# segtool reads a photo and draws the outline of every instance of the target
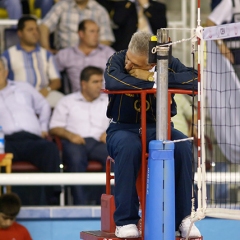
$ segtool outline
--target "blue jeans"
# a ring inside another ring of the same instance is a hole
[[[80,144],[74,144],[67,140],[62,140],[63,146],[63,156],[62,154],[63,161],[66,166],[68,172],[86,172],[86,171],[88,164],[88,160],[93,159],[100,162],[103,166],[103,171],[105,171],[106,164],[106,160],[108,155],[106,144],[103,143],[96,140],[92,138],[85,138],[86,145]],[[71,189],[73,197],[73,201],[75,205],[84,204],[86,204],[86,199],[85,195],[81,186],[72,186]]]

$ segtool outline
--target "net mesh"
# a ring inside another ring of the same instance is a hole
[[[197,30],[183,29],[169,29],[169,35],[173,43],[172,48],[173,57],[178,57],[185,65],[194,67],[196,70],[200,65],[202,91],[200,100],[196,98],[192,99],[188,96],[181,97],[181,100],[177,99],[178,111],[178,119],[176,128],[182,131],[189,136],[194,136],[194,155],[195,187],[198,192],[198,201],[200,206],[195,213],[194,206],[192,215],[197,220],[207,216],[219,218],[240,219],[240,80],[240,61],[238,62],[237,57],[240,56],[240,43],[239,38],[229,38],[240,36],[236,29],[240,29],[240,24],[225,24],[227,25],[208,28],[204,28],[202,32]],[[200,104],[201,108],[201,117],[199,120],[197,112]],[[197,138],[201,138],[202,145],[198,146]],[[201,149],[200,162],[198,158],[198,149]],[[200,48],[197,42],[197,38],[201,40]],[[185,132],[180,128],[185,125]],[[230,63],[234,59],[236,63]],[[192,111],[191,105],[195,106]],[[200,127],[203,131],[199,130]]]
[[[205,155],[207,179],[207,205],[212,208],[219,207],[229,209],[240,209],[240,191],[239,184],[240,162],[240,88],[240,84],[238,74],[238,65],[231,64],[229,60],[233,51],[224,50],[225,43],[220,42],[219,46],[215,41],[205,41],[206,46],[204,53],[205,58],[204,71],[204,96],[206,100],[204,104],[205,118],[205,123],[204,127],[205,131],[204,137],[205,143]],[[238,40],[232,40],[233,43],[238,44]]]

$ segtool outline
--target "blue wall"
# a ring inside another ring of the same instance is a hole
[[[100,228],[100,220],[98,219],[83,219],[79,220],[75,219],[63,220],[57,219],[55,220],[34,220],[28,221],[30,220],[24,220],[18,221],[18,222],[27,227],[33,239],[34,240],[79,240],[80,238],[80,233],[81,231],[90,230],[99,230]]]

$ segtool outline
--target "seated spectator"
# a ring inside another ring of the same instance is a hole
[[[19,19],[17,27],[20,43],[4,51],[3,55],[6,59],[8,64],[9,72],[8,78],[11,80],[27,82],[37,89],[47,100],[52,107],[54,107],[59,99],[64,95],[57,91],[61,85],[60,76],[53,57],[51,53],[46,50],[38,45],[39,37],[38,26],[35,18],[31,16],[24,16]]]
[[[33,88],[29,83],[20,82],[7,80],[8,73],[7,68],[4,58],[0,58],[0,126],[2,126],[5,137],[5,152],[13,153],[14,157],[12,162],[27,161],[33,164],[42,172],[59,172],[60,157],[57,146],[52,142],[47,140],[48,132],[48,127],[51,111],[50,106],[40,93]],[[47,200],[51,201],[52,196],[55,197],[51,187],[46,187],[46,194]]]
[[[41,39],[41,45],[50,51],[49,34],[56,30],[57,38],[56,49],[61,49],[67,47],[73,46],[78,43],[79,39],[78,40],[77,30],[79,22],[85,19],[92,19],[99,24],[100,28],[100,39],[103,44],[109,45],[114,42],[114,38],[110,24],[109,16],[105,8],[103,7],[94,0],[71,0],[71,2],[65,1],[60,1],[54,5],[50,11],[43,20],[40,27]]]
[[[104,171],[108,154],[106,146],[106,130],[110,120],[106,117],[107,101],[107,96],[100,94],[103,80],[103,70],[96,67],[90,66],[83,69],[80,77],[81,91],[69,95],[62,98],[54,110],[50,123],[50,133],[54,135],[58,136],[62,139],[63,147],[63,162],[66,163],[68,172],[85,172],[87,168],[89,159],[93,159],[102,163]],[[85,198],[81,186],[73,186],[72,191],[74,204],[76,205],[85,203]]]
[[[10,194],[5,194],[1,196],[0,197],[0,240],[14,240],[12,239],[21,240],[32,240],[30,234],[26,228],[20,224],[15,221],[21,207],[21,201],[19,197],[15,194],[13,193],[8,193]]]
[[[79,80],[82,69],[89,65],[95,66],[100,68],[105,69],[107,60],[114,52],[114,51],[111,47],[99,44],[99,27],[93,20],[88,19],[81,21],[78,28],[79,44],[73,47],[68,48],[61,50],[57,53],[55,58],[57,66],[60,72],[65,70],[69,78],[72,92],[78,91],[80,88]]]

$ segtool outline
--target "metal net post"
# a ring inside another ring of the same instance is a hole
[[[157,110],[156,131],[156,140],[167,140],[168,120],[168,71],[169,47],[167,46],[159,46],[159,50],[157,53],[157,106]],[[159,29],[157,33],[157,38],[159,43],[162,44],[168,42],[168,30],[164,29]]]

